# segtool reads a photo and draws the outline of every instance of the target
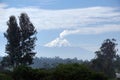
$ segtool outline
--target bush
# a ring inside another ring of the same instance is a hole
[[[108,78],[102,73],[96,73],[94,72],[91,77],[92,77],[92,80],[108,80]]]
[[[24,66],[20,66],[16,68],[15,68],[13,72],[13,76],[14,80],[47,80],[45,79],[49,78],[50,74],[51,74],[49,70],[41,69],[33,69],[29,67]]]
[[[13,70],[13,76],[14,80],[34,80],[34,73],[35,73],[32,68],[25,66],[20,66],[16,68]]]
[[[29,67],[24,66],[20,66],[14,69],[13,74],[13,79],[16,80],[108,80],[107,77],[106,77],[101,73],[97,73],[92,71],[87,67],[85,65],[79,64],[61,64],[56,67],[57,68],[51,69],[47,69],[49,70],[45,69],[33,69]]]
[[[6,74],[2,73],[0,73],[0,80],[12,80],[12,78]]]
[[[99,73],[96,73],[90,70],[90,69],[83,65],[77,64],[62,64],[58,66],[57,66],[54,72],[54,76],[53,74],[54,77],[52,77],[56,79],[54,80],[107,80],[107,76],[106,78],[103,74]]]

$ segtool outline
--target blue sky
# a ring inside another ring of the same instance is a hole
[[[1,26],[0,33],[0,41],[1,45],[0,48],[1,52],[1,56],[7,55],[3,52],[5,52],[5,48],[6,40],[2,34],[6,31],[7,27],[6,23],[9,18],[9,16],[14,15],[18,18],[18,17],[22,12],[26,12],[29,16],[31,21],[35,26],[38,32],[37,36],[38,38],[36,45],[36,49],[37,55],[35,56],[42,57],[40,56],[46,57],[50,57],[59,56],[63,58],[72,58],[76,57],[80,59],[90,59],[95,57],[94,52],[99,49],[99,48],[104,40],[108,38],[114,38],[116,39],[118,44],[117,48],[120,49],[120,0],[70,0],[0,0],[0,28]]]

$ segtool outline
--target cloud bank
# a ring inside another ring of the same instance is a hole
[[[110,32],[117,32],[115,31],[119,32],[120,30],[120,25],[103,25],[105,26],[97,27],[87,27],[79,29],[73,30],[64,30],[64,31],[60,33],[60,38],[64,38],[66,36],[76,34],[82,34],[86,35],[95,34],[100,34]]]
[[[1,26],[0,32],[2,32],[6,30],[7,28],[6,21],[8,20],[9,16],[14,15],[18,18],[18,15],[19,17],[20,13],[25,12],[28,14],[31,20],[39,32],[41,30],[54,29],[81,29],[82,27],[91,26],[102,25],[109,24],[113,25],[119,22],[120,22],[120,13],[119,8],[105,7],[94,7],[84,8],[72,9],[56,10],[48,10],[35,7],[31,7],[17,8],[11,7],[13,8],[9,7],[8,8],[6,4],[0,4],[0,20],[1,18],[0,24],[0,28]]]
[[[53,39],[55,40],[48,42],[50,43],[45,44],[46,47],[53,47],[70,46],[69,40],[65,39],[65,36],[76,34],[101,34],[107,32],[111,32],[120,31],[120,13],[119,8],[115,7],[93,7],[83,8],[73,9],[55,10],[51,10],[43,9],[36,7],[27,7],[21,8],[9,7],[8,8],[6,4],[0,4],[0,32],[6,32],[4,31],[8,28],[7,27],[6,23],[8,19],[11,15],[15,15],[18,19],[18,15],[19,17],[20,13],[25,12],[28,14],[31,20],[35,26],[38,32],[42,30],[59,29],[63,29],[63,32],[60,33],[58,37],[59,38]]]

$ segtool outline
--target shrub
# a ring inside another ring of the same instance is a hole
[[[57,68],[51,69],[33,69],[29,67],[24,66],[20,66],[14,69],[13,74],[13,76],[14,80],[108,80],[106,76],[103,76],[105,75],[101,73],[97,73],[91,70],[86,66],[81,64],[61,64],[56,67]]]
[[[107,76],[106,78],[102,73],[96,73],[92,71],[87,67],[83,65],[79,64],[62,64],[58,66],[57,66],[54,72],[54,76],[53,74],[54,77],[52,77],[56,80],[107,80]]]
[[[0,80],[12,80],[12,78],[6,74],[2,73],[0,73]]]
[[[13,72],[13,76],[14,80],[47,80],[47,78],[49,78],[51,73],[50,72],[49,70],[41,69],[33,69],[29,67],[24,66],[20,66],[16,68],[15,68]]]

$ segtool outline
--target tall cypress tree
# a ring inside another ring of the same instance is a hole
[[[7,40],[6,48],[6,52],[8,55],[7,56],[3,58],[2,65],[6,66],[10,65],[8,66],[14,67],[19,64],[19,60],[21,55],[20,54],[19,50],[20,46],[21,35],[20,34],[20,28],[18,26],[15,16],[11,16],[8,21],[7,23],[8,27],[7,32],[6,30],[6,34],[5,32],[4,35]]]
[[[20,15],[19,22],[20,27],[18,26],[15,16],[11,16],[8,21],[7,23],[8,27],[8,28],[6,32],[7,33],[4,33],[5,38],[7,39],[6,52],[8,55],[3,58],[2,62],[1,62],[3,66],[15,67],[19,65],[27,65],[32,64],[33,57],[35,56],[35,52],[33,52],[35,45],[36,38],[35,34],[36,36],[36,31],[34,26],[33,25],[30,21],[28,15],[25,13],[23,13]]]
[[[22,38],[21,39],[21,46],[22,60],[21,59],[22,62],[20,63],[28,65],[26,64],[32,64],[33,57],[35,54],[35,52],[33,52],[35,44],[36,36],[34,36],[36,33],[35,27],[33,25],[30,21],[30,20],[27,14],[26,13],[22,13],[20,16],[19,21],[21,22],[19,22],[21,30],[21,34]]]

